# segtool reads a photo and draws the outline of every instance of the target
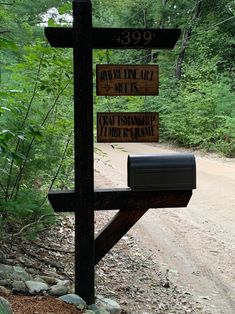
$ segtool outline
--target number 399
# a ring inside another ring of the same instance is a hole
[[[131,31],[125,30],[121,32],[120,41],[121,44],[126,45],[130,44],[137,45],[141,42],[144,45],[148,45],[152,40],[154,36],[153,36],[154,34],[150,31],[145,31],[141,32],[137,30],[135,31]]]

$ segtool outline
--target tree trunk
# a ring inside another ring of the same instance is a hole
[[[184,29],[182,37],[182,42],[181,47],[176,63],[176,69],[175,74],[177,79],[180,80],[182,76],[182,66],[184,61],[185,55],[186,50],[189,44],[193,28],[195,21],[199,18],[201,11],[202,1],[204,0],[200,0],[193,11],[190,19],[188,28]]]

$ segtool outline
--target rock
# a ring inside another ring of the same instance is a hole
[[[42,276],[36,276],[36,278],[35,276],[33,280],[39,282],[48,284],[48,283],[44,281],[41,277]]]
[[[109,312],[108,312],[103,308],[99,308],[96,304],[92,304],[88,306],[88,311],[89,309],[92,313],[99,314],[109,314]]]
[[[30,281],[32,278],[32,276],[25,271],[22,267],[18,266],[14,266],[13,269],[12,278],[13,280],[22,281]]]
[[[0,313],[3,314],[12,314],[12,310],[9,302],[5,299],[1,297],[0,298]]]
[[[24,281],[19,281],[15,280],[14,282],[13,280],[12,288],[12,292],[15,294],[26,294],[28,291],[28,287],[27,289],[26,285]]]
[[[0,286],[0,293],[3,297],[4,296],[10,295],[11,291],[3,286]]]
[[[6,273],[2,271],[0,271],[0,280],[5,280],[7,276],[8,278],[9,274],[10,273]]]
[[[58,284],[51,286],[51,288],[49,290],[49,294],[53,296],[62,296],[67,294],[68,292],[68,287],[63,285],[59,283],[60,284]]]
[[[0,264],[0,272],[9,272],[7,273],[11,272],[9,273],[13,272],[13,266],[9,266],[4,264]]]
[[[43,282],[44,282],[51,286],[54,285],[56,285],[58,283],[58,279],[54,278],[56,277],[46,276],[39,276],[37,277],[43,280]]]
[[[37,272],[35,269],[30,267],[31,268],[27,268],[27,272],[32,275],[35,275]]]
[[[0,280],[0,286],[3,286],[8,288],[12,288],[12,281],[9,279],[2,279],[4,280]]]
[[[98,314],[111,314],[103,308],[99,307],[95,304],[90,305],[88,306],[88,310],[91,310],[93,313]]]
[[[109,314],[112,312],[109,312],[104,309],[100,309],[94,312],[96,314]]]
[[[86,308],[87,306],[86,302],[79,296],[75,294],[68,294],[64,295],[58,298],[58,299],[63,301],[67,303],[75,305],[77,308],[82,310]]]
[[[6,257],[4,253],[0,250],[0,263],[5,263],[6,261]]]
[[[86,311],[82,313],[87,314],[95,314],[97,313],[91,310],[84,310]]]
[[[32,278],[30,274],[29,274],[22,268],[18,266],[9,266],[4,264],[0,264],[0,280],[9,280],[9,279],[13,281],[15,280],[18,281],[24,281],[29,280]],[[2,283],[1,285],[3,285]]]
[[[45,274],[46,272],[46,276],[48,276],[56,278],[59,276],[56,272],[50,271],[46,271]]]
[[[96,304],[92,304],[88,306],[88,309],[94,311],[94,312],[100,309],[98,307]]]
[[[45,283],[40,282],[36,281],[26,281],[25,283],[29,291],[29,293],[35,295],[35,294],[42,293],[49,290],[49,286]]]
[[[65,286],[70,287],[70,281],[68,280],[63,280],[57,279],[57,284],[59,284]]]
[[[111,299],[105,298],[101,296],[97,296],[97,304],[102,306],[105,310],[111,314],[120,314],[122,310],[121,309],[120,305],[115,301]]]
[[[0,280],[2,280],[9,279],[11,275],[13,272],[13,267],[11,266],[6,265],[2,264],[0,264]]]
[[[24,256],[20,256],[18,259],[19,262],[27,266],[27,267],[31,267],[33,264],[33,262],[28,258]]]

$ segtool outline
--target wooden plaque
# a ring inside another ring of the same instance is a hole
[[[158,113],[154,112],[142,113],[138,112],[134,113],[126,112],[104,112],[100,113],[97,113],[97,142],[158,142],[159,138],[159,117]]]
[[[106,64],[108,65],[96,65],[96,88],[98,96],[145,96],[158,95],[159,91],[159,69],[157,65],[112,65]]]
[[[166,29],[168,28],[160,29],[147,29],[125,28],[92,28],[92,45],[93,49],[162,49],[173,49],[181,33],[180,29]],[[73,28],[45,27],[45,34],[52,47],[64,47],[71,48],[74,46],[73,37]]]

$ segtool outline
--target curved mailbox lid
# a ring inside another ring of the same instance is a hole
[[[168,154],[144,155],[129,155],[127,164],[128,178],[128,186],[135,190],[182,190],[190,190],[196,188],[196,167],[195,156],[190,153],[170,153]]]

